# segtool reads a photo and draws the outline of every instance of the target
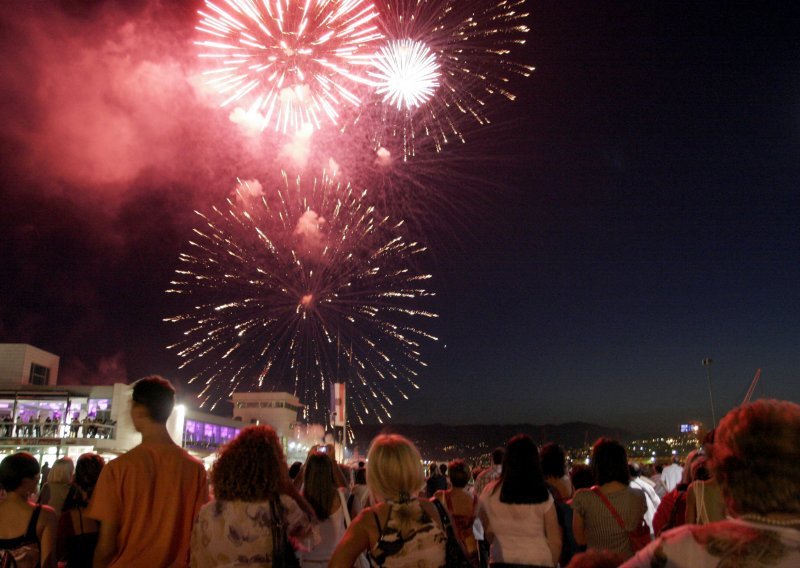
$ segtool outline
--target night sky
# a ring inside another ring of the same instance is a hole
[[[396,422],[496,423],[589,421],[639,432],[672,431],[688,419],[711,420],[703,357],[710,357],[717,418],[742,400],[758,367],[763,372],[756,396],[800,400],[800,215],[800,7],[794,2],[529,2],[529,40],[517,58],[537,67],[531,78],[512,81],[516,102],[492,101],[492,126],[468,129],[468,142],[408,164],[405,176],[427,184],[425,195],[398,206],[418,238],[430,243],[429,267],[439,296],[428,305],[442,316],[430,329],[442,340],[428,347],[420,391],[393,408]],[[195,223],[194,209],[206,210],[229,195],[237,177],[263,179],[281,169],[280,140],[244,136],[198,85],[193,29],[198,2],[65,2],[5,4],[0,19],[0,341],[30,343],[62,356],[62,382],[103,384],[159,372],[180,384],[189,376],[177,370],[178,358],[164,349],[180,331],[160,320],[176,311],[164,291]],[[337,158],[346,171],[359,146],[350,140]]]

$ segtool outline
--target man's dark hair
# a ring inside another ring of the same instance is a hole
[[[141,379],[133,384],[132,398],[134,403],[144,406],[147,410],[149,416],[154,422],[165,425],[175,405],[175,390],[169,381],[159,376],[153,375]]]
[[[443,463],[439,465],[440,474],[441,473],[442,475],[446,475],[448,470],[448,465],[444,463]]]
[[[548,477],[561,478],[566,474],[566,456],[564,451],[558,444],[552,443],[548,443],[541,449],[540,456],[542,471],[546,479]]]
[[[618,441],[605,438],[600,438],[595,443],[592,450],[591,465],[597,485],[603,485],[610,482],[616,481],[628,486],[630,479],[626,450]]]
[[[366,468],[362,466],[358,468],[355,472],[354,479],[354,483],[357,485],[366,485]]]
[[[30,454],[26,452],[19,452],[8,456],[0,462],[0,485],[5,491],[10,492],[15,491],[22,483],[23,479],[34,478],[40,473],[40,469],[38,461]]]
[[[502,464],[505,451],[504,447],[498,447],[493,450],[492,455],[492,461],[494,465],[498,465]]]

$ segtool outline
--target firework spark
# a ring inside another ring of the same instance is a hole
[[[521,11],[525,0],[503,0],[486,2],[474,0],[383,0],[377,5],[381,15],[382,31],[388,42],[380,51],[369,74],[379,96],[378,104],[369,105],[359,118],[376,124],[374,137],[375,147],[387,146],[389,138],[402,137],[404,159],[414,155],[418,139],[423,138],[431,142],[437,152],[451,140],[465,141],[460,124],[465,118],[483,125],[489,122],[485,111],[489,100],[498,96],[510,100],[516,98],[507,86],[513,76],[529,76],[533,68],[510,59],[511,50],[525,43],[527,13]],[[405,99],[403,89],[391,86],[399,75],[394,69],[408,60],[414,61],[414,68],[428,79],[400,82],[407,89],[412,87],[417,96]],[[398,46],[416,47],[416,56],[398,56]]]
[[[196,42],[203,50],[200,56],[216,65],[204,73],[208,83],[224,97],[221,107],[235,103],[244,109],[248,116],[257,117],[263,128],[269,126],[284,133],[299,130],[309,124],[318,129],[325,119],[336,124],[339,114],[338,107],[343,103],[357,105],[360,101],[354,89],[361,79],[360,72],[372,57],[375,42],[383,37],[377,27],[377,11],[368,0],[223,0],[219,4],[206,0],[206,11],[200,10],[201,20],[196,29],[208,39]]]
[[[391,416],[392,397],[398,394],[406,399],[409,388],[415,388],[419,369],[425,366],[421,353],[423,342],[437,339],[415,324],[437,315],[416,307],[417,302],[434,294],[423,287],[430,276],[413,268],[412,258],[426,249],[418,243],[405,241],[399,224],[380,217],[364,201],[365,195],[326,176],[304,188],[300,179],[290,182],[284,174],[284,186],[269,199],[250,183],[242,183],[224,209],[214,208],[211,215],[198,214],[202,220],[188,252],[180,255],[181,266],[168,292],[191,297],[195,306],[183,314],[165,320],[185,324],[184,340],[172,346],[183,360],[182,366],[197,369],[190,382],[200,381],[204,386],[199,396],[202,406],[212,408],[239,389],[289,390],[307,405],[307,418],[324,419],[328,384],[336,379],[347,381],[352,411],[359,422],[371,414],[380,420]]]
[[[374,62],[377,71],[372,71],[368,73],[374,79],[378,94],[383,96],[383,101],[395,106],[399,110],[411,110],[430,100],[439,84],[439,67],[435,57],[424,43],[405,39],[407,40],[393,41],[381,49]]]

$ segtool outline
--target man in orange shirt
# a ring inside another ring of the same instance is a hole
[[[173,442],[165,425],[174,407],[175,391],[169,381],[155,375],[137,381],[133,386],[131,414],[134,426],[142,435],[142,443],[105,466],[96,486],[86,515],[100,522],[99,538],[94,557],[94,568],[139,566],[158,567],[182,567],[188,565],[190,536],[194,520],[201,506],[208,501],[208,488],[206,472],[202,464]]]

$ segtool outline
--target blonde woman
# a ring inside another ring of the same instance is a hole
[[[367,486],[378,504],[367,508],[354,519],[334,553],[329,564],[330,568],[351,568],[361,554],[366,552],[373,566],[400,567],[445,567],[446,536],[442,528],[441,520],[433,504],[415,497],[426,484],[419,452],[410,441],[400,435],[380,435],[373,440],[367,459]]]
[[[54,466],[49,470],[47,481],[42,488],[39,501],[42,504],[48,505],[53,508],[57,516],[60,516],[64,503],[71,488],[71,484],[74,470],[74,464],[71,458],[67,457],[63,457],[55,461]]]

